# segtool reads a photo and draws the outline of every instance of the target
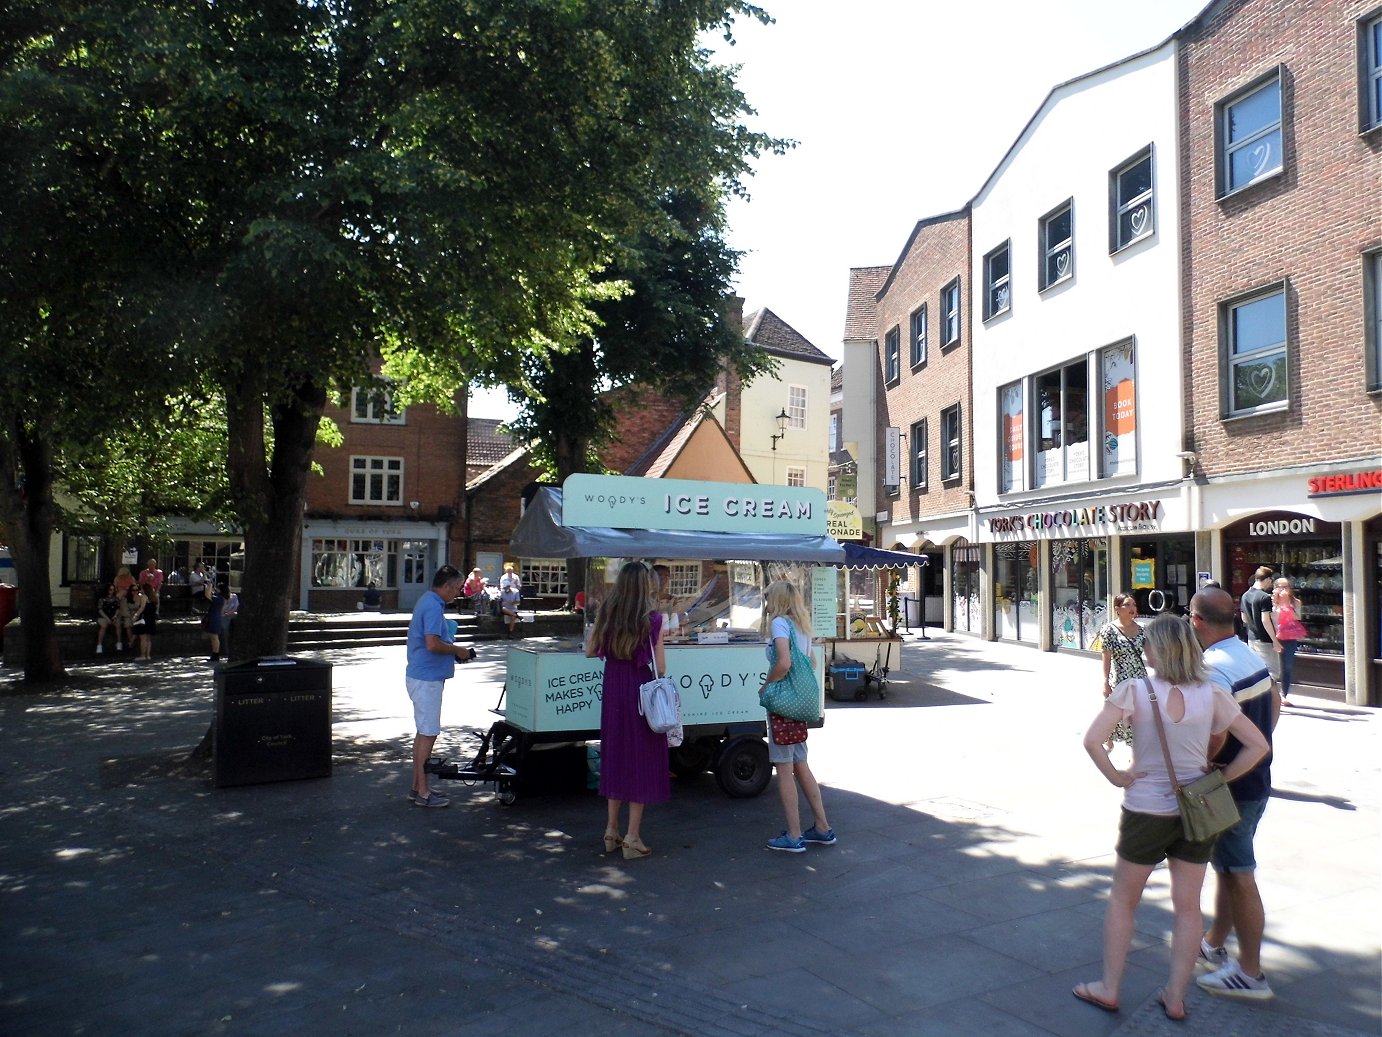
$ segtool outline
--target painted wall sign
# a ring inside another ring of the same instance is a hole
[[[567,527],[605,527],[629,529],[667,529],[712,532],[773,532],[818,536],[826,534],[827,512],[824,492],[815,488],[584,474],[573,474],[563,483],[562,522]]]
[[[1382,470],[1350,472],[1308,479],[1308,497],[1331,496],[1382,492]]]
[[[1067,509],[988,518],[989,529],[995,534],[1028,535],[1032,533],[1076,530],[1084,527],[1113,528],[1122,531],[1156,528],[1162,517],[1162,505],[1159,500]]]

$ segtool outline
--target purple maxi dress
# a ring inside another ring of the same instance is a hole
[[[644,643],[632,661],[613,658],[607,654],[608,645],[603,646],[599,656],[605,660],[601,720],[601,760],[600,795],[608,799],[647,804],[663,802],[670,798],[670,785],[667,736],[652,731],[639,711],[639,686],[652,679],[651,644]],[[658,638],[662,622],[661,614],[651,613],[651,638]]]

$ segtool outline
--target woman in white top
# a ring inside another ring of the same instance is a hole
[[[1159,998],[1168,1019],[1185,1019],[1184,994],[1194,967],[1202,926],[1200,896],[1205,870],[1216,840],[1191,841],[1183,834],[1173,783],[1167,772],[1152,709],[1159,708],[1178,783],[1190,783],[1207,772],[1211,736],[1231,732],[1243,746],[1223,772],[1229,782],[1243,775],[1269,751],[1267,741],[1227,692],[1208,682],[1200,647],[1184,619],[1162,614],[1146,627],[1144,653],[1156,676],[1123,681],[1113,691],[1084,737],[1084,747],[1107,780],[1124,791],[1112,885],[1105,917],[1102,979],[1076,985],[1074,996],[1109,1012],[1118,1011],[1120,988],[1134,926],[1135,913],[1148,877],[1161,860],[1168,860],[1174,915],[1169,976]],[[1132,768],[1120,772],[1111,761],[1104,744],[1120,721],[1131,721],[1134,739]],[[1148,694],[1148,683],[1156,690],[1155,707]]]

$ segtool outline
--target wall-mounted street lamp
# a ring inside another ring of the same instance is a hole
[[[778,440],[785,438],[785,430],[790,418],[784,407],[775,418],[778,430],[776,434],[771,435],[772,445],[772,449],[775,453]]]

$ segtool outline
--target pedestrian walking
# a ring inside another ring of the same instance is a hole
[[[1283,706],[1287,702],[1293,683],[1294,661],[1301,640],[1309,636],[1309,632],[1300,619],[1301,603],[1294,593],[1291,581],[1283,576],[1275,580],[1272,594],[1273,608],[1273,622],[1280,648],[1281,684],[1280,694]]]
[[[1197,985],[1212,994],[1256,1001],[1274,996],[1259,959],[1265,927],[1265,910],[1256,879],[1255,835],[1271,793],[1270,752],[1246,773],[1232,780],[1229,786],[1240,815],[1238,823],[1220,835],[1213,854],[1216,886],[1213,922],[1202,937],[1198,961],[1201,968],[1214,970],[1197,978]],[[1233,635],[1234,602],[1222,589],[1205,589],[1191,599],[1191,619],[1211,681],[1230,693],[1270,748],[1282,705],[1274,683],[1260,656]],[[1229,739],[1214,757],[1216,766],[1234,757],[1242,740],[1232,731]],[[1230,934],[1237,934],[1238,960],[1229,957],[1225,944]]]
[[[797,853],[804,852],[808,844],[833,845],[837,838],[827,819],[820,788],[809,766],[806,740],[794,744],[780,745],[775,741],[771,721],[767,727],[769,761],[776,770],[778,791],[788,829],[767,841],[767,847],[774,850]],[[770,665],[760,692],[768,685],[787,677],[793,664],[792,641],[811,663],[810,617],[799,591],[790,581],[778,580],[770,584],[765,593],[765,618],[769,631],[768,661]],[[803,832],[801,828],[798,789],[805,796],[814,819],[811,828]]]
[[[653,678],[650,667],[655,662],[658,675],[666,672],[660,615],[654,611],[652,581],[648,567],[638,561],[625,562],[600,609],[585,648],[586,657],[604,659],[600,738],[601,758],[600,793],[606,800],[607,811],[603,843],[606,854],[621,850],[626,861],[646,858],[654,852],[641,840],[641,826],[646,806],[670,799],[667,735],[652,731],[639,709],[639,687]],[[621,813],[626,802],[628,824],[620,836]]]
[[[1146,627],[1144,652],[1156,676],[1125,681],[1113,690],[1084,737],[1084,747],[1109,783],[1124,790],[1112,884],[1105,915],[1103,938],[1103,971],[1100,979],[1079,984],[1072,991],[1077,998],[1111,1013],[1118,1011],[1121,985],[1134,928],[1136,910],[1151,872],[1165,859],[1169,865],[1174,915],[1169,974],[1159,997],[1165,1016],[1176,1021],[1186,1018],[1184,995],[1194,970],[1202,922],[1200,898],[1206,866],[1214,849],[1214,840],[1189,840],[1183,832],[1174,786],[1195,781],[1207,770],[1211,736],[1230,731],[1241,743],[1224,769],[1227,780],[1244,775],[1269,749],[1266,741],[1225,691],[1211,683],[1192,631],[1181,618],[1163,614]],[[1103,745],[1119,721],[1132,720],[1133,762],[1128,770],[1117,770]],[[1161,713],[1174,774],[1168,772],[1153,711]]]
[[[444,613],[446,605],[457,596],[463,583],[463,577],[455,567],[443,564],[435,573],[429,590],[420,597],[414,608],[408,629],[405,686],[413,705],[415,730],[412,752],[412,781],[408,799],[416,807],[439,808],[450,806],[450,798],[430,789],[426,765],[440,731],[441,706],[445,682],[454,676],[454,665],[457,657],[471,658],[471,648],[456,645]]]

